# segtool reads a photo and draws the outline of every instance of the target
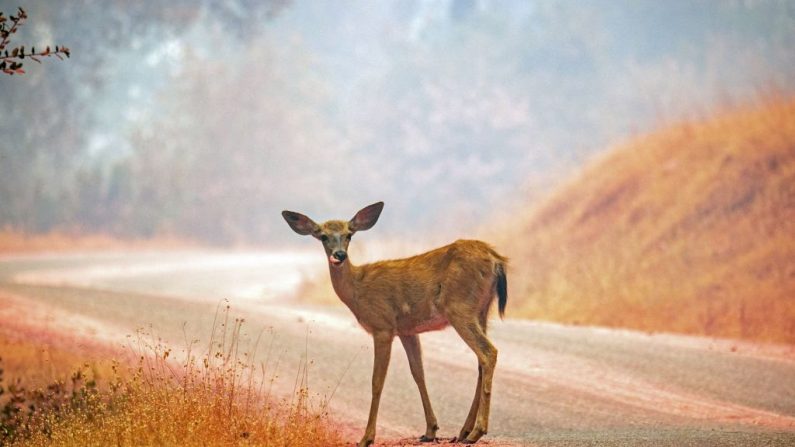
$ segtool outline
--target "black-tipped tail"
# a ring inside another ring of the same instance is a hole
[[[497,280],[496,285],[496,289],[498,297],[498,307],[500,318],[504,318],[505,309],[507,304],[507,278],[504,266],[503,264],[498,264],[496,267]]]

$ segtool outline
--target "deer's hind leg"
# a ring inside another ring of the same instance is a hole
[[[467,438],[474,427],[479,406],[482,384],[482,367],[478,365],[478,377],[473,400],[467,417],[456,439],[462,441]]]
[[[487,433],[490,408],[490,401],[493,375],[497,357],[497,350],[486,336],[484,317],[479,315],[479,318],[467,318],[460,314],[452,314],[450,319],[450,323],[469,347],[476,354],[479,365],[479,376],[476,394],[470,409],[470,413],[461,431],[459,441],[465,443],[474,443]]]
[[[418,335],[399,336],[407,355],[411,372],[419,390],[426,421],[426,431],[424,435],[419,438],[420,442],[433,442],[436,438],[436,432],[438,428],[437,420],[432,409],[425,382],[421,353],[421,347]]]
[[[459,433],[457,439],[462,441],[467,438],[467,437],[474,427],[479,407],[482,384],[483,369],[479,364],[478,369],[478,378],[472,403],[467,417],[462,428]],[[487,313],[485,312],[480,314],[480,323],[484,333],[487,333]]]

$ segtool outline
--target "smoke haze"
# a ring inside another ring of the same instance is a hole
[[[26,62],[27,75],[0,79],[0,99],[6,108],[0,128],[0,226],[35,232],[61,230],[138,237],[177,235],[210,243],[277,246],[296,242],[278,214],[283,209],[298,210],[318,219],[347,218],[364,205],[380,200],[387,202],[379,232],[392,237],[422,234],[465,235],[506,207],[531,203],[595,153],[610,144],[668,121],[704,114],[728,103],[746,101],[772,89],[785,93],[795,91],[795,7],[792,2],[610,1],[586,2],[453,0],[382,1],[378,2],[212,0],[159,2],[78,0],[69,2],[43,1],[24,6],[30,18],[11,43],[36,46],[67,45],[73,52],[70,61]],[[0,10],[12,14],[19,4],[2,0]]]

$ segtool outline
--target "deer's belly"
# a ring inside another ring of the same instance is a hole
[[[418,321],[414,320],[401,322],[398,327],[398,335],[413,335],[430,331],[440,330],[449,325],[448,320],[440,314],[436,314],[424,319]]]

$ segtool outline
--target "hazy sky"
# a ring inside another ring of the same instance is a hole
[[[612,143],[681,117],[702,115],[726,103],[747,100],[772,87],[791,93],[795,85],[795,5],[787,1],[592,1],[586,2],[454,0],[352,2],[296,0],[280,7],[271,19],[250,0],[175,2],[170,6],[86,1],[37,1],[26,6],[31,20],[21,39],[70,45],[74,58],[31,67],[27,79],[2,79],[0,93],[7,99],[11,89],[34,89],[44,76],[69,78],[67,100],[81,104],[70,111],[42,109],[40,113],[76,113],[85,134],[75,140],[66,165],[47,156],[53,148],[12,132],[10,139],[42,155],[28,161],[46,181],[49,163],[52,171],[99,166],[105,183],[113,185],[112,167],[127,163],[140,184],[116,214],[102,214],[113,232],[130,227],[129,219],[152,219],[150,231],[191,232],[201,224],[200,238],[223,233],[222,241],[280,242],[286,235],[278,211],[289,207],[321,218],[344,217],[376,199],[387,203],[381,229],[388,236],[430,233],[465,234],[511,206],[526,205],[560,182],[591,155]],[[144,194],[148,176],[173,176],[153,193]],[[167,203],[137,216],[149,199]],[[73,191],[70,176],[51,189]],[[0,9],[10,13],[18,3],[2,0]],[[79,30],[99,28],[94,42]],[[54,14],[60,8],[81,8],[79,12]],[[6,197],[27,189],[4,188]],[[83,28],[67,26],[69,20],[83,21]],[[161,218],[170,209],[176,215]]]

